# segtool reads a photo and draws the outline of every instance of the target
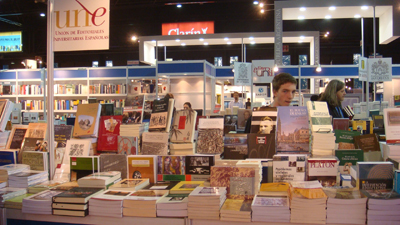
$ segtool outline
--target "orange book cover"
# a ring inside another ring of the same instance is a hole
[[[156,182],[156,172],[157,172],[155,168],[156,164],[155,160],[155,156],[128,156],[128,178],[136,179],[147,178],[148,178],[150,183],[152,184]]]

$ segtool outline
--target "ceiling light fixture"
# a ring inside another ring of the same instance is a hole
[[[257,1],[253,1],[253,3],[254,5],[258,5],[260,3]]]
[[[199,38],[199,41],[204,41],[204,38]]]
[[[303,40],[299,40],[298,43],[303,43]]]
[[[40,13],[41,18],[42,17],[45,17],[45,13]]]
[[[265,5],[262,3],[260,3],[259,6],[262,7]]]
[[[255,44],[255,41],[251,41],[250,44]]]
[[[228,45],[231,45],[231,42],[227,42]]]
[[[261,9],[260,12],[263,13],[266,11],[263,9]]]
[[[357,14],[353,16],[355,17],[353,18],[361,18],[361,15]]]
[[[305,7],[301,7],[300,10],[301,11],[306,11],[306,8]]]
[[[249,37],[249,40],[254,40],[254,37]]]
[[[328,34],[324,34],[324,37],[328,37]]]
[[[325,33],[329,35],[331,33],[328,31]]]
[[[164,44],[158,44],[158,46],[164,46]]]
[[[331,15],[327,15],[326,14],[325,19],[331,19],[333,17]]]
[[[185,43],[181,43],[182,47],[183,46],[187,45]]]
[[[306,39],[305,38],[305,36],[300,36],[299,38],[302,40]]]
[[[228,41],[229,39],[230,38],[226,37],[225,36],[224,41]]]
[[[132,41],[136,41],[137,39],[137,37],[136,36],[132,36],[131,39]]]
[[[208,42],[204,42],[204,45],[208,45]]]
[[[176,8],[181,8],[183,6],[180,4],[175,5],[178,7]]]
[[[273,69],[275,71],[273,72],[278,72],[279,70],[278,66],[277,65],[276,63]]]
[[[336,7],[334,6],[332,6],[328,8],[330,9],[328,10],[332,11],[336,10]]]
[[[298,16],[299,21],[300,20],[304,20],[306,18],[303,16]]]
[[[361,9],[364,10],[368,10],[368,6],[362,6]]]
[[[322,70],[321,65],[319,63],[316,69],[316,72],[321,72]]]

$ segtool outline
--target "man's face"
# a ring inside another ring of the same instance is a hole
[[[247,119],[250,117],[250,113],[247,111],[245,111],[244,114],[244,118]]]
[[[289,106],[293,98],[296,91],[296,85],[292,83],[288,82],[280,86],[279,90],[275,91],[275,89],[273,92],[275,97],[274,102],[274,106]]]
[[[234,93],[233,96],[236,102],[237,100],[238,102],[239,96],[239,94],[238,93]]]

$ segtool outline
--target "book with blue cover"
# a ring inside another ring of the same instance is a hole
[[[0,150],[0,166],[6,165],[9,164],[15,164],[17,163],[18,155],[18,150]]]
[[[393,189],[393,180],[394,174],[393,169],[394,171],[393,163],[389,162],[357,162],[357,176],[359,184],[359,189],[370,190]]]

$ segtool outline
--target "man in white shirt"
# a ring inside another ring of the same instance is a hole
[[[232,109],[233,109],[234,106],[238,106],[240,108],[244,108],[244,106],[243,102],[239,100],[239,94],[238,92],[234,92],[233,94],[234,100],[232,100],[229,104],[229,108]]]

